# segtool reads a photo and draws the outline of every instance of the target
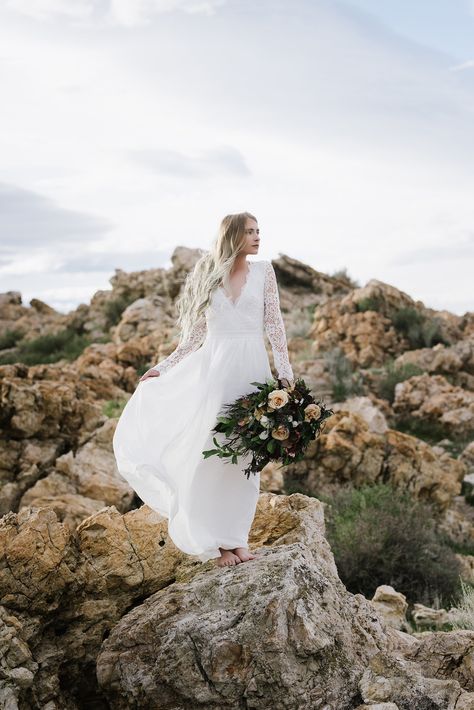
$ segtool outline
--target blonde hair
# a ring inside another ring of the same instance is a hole
[[[205,317],[204,313],[211,300],[211,295],[216,288],[222,284],[226,285],[236,257],[241,251],[246,241],[245,236],[246,222],[248,218],[258,221],[251,213],[247,212],[225,215],[220,224],[218,234],[209,251],[203,253],[199,258],[194,267],[186,276],[182,290],[175,303],[178,313],[177,326],[180,331],[179,345],[187,340],[193,327],[201,317]]]

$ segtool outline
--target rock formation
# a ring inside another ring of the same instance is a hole
[[[474,312],[460,316],[428,308],[393,286],[373,279],[361,288],[342,273],[331,277],[284,254],[274,261],[293,368],[335,412],[301,461],[283,468],[271,463],[262,471],[261,493],[249,542],[258,558],[228,569],[183,555],[168,537],[166,520],[142,503],[116,471],[111,442],[119,411],[136,387],[140,373],[172,351],[177,343],[175,303],[185,277],[201,251],[178,246],[171,258],[172,266],[129,273],[116,269],[110,287],[64,316],[36,298],[25,307],[18,292],[0,294],[0,580],[0,706],[10,710],[79,710],[83,708],[148,708],[180,710],[248,708],[342,710],[474,710],[474,630],[446,630],[457,609],[435,609],[416,603],[408,614],[405,596],[387,583],[379,587],[371,600],[348,591],[341,580],[325,532],[324,505],[317,497],[335,492],[344,484],[387,483],[433,505],[438,525],[458,547],[463,580],[474,585]],[[27,364],[18,357],[23,343],[66,330],[91,341],[73,361],[65,357],[49,364]]]

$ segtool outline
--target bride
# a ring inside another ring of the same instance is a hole
[[[218,566],[234,565],[257,557],[248,547],[248,535],[254,516],[260,488],[260,472],[247,478],[243,473],[249,454],[234,464],[215,456],[204,459],[202,452],[213,445],[212,438],[224,436],[211,431],[224,405],[257,389],[251,382],[261,382],[273,377],[264,341],[265,333],[271,344],[275,368],[284,386],[294,383],[292,367],[289,362],[286,335],[280,308],[277,280],[271,260],[248,261],[246,257],[258,254],[260,234],[256,218],[248,212],[226,215],[222,220],[217,237],[209,251],[202,254],[187,277],[176,303],[180,336],[178,344],[172,353],[145,372],[119,418],[113,438],[113,447],[118,470],[144,502],[167,518],[169,537],[180,550],[203,561],[216,558]]]

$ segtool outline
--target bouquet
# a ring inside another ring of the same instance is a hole
[[[252,459],[244,471],[247,478],[259,471],[270,461],[279,461],[285,465],[301,460],[309,443],[319,435],[325,422],[334,412],[325,406],[321,400],[315,401],[304,380],[299,377],[291,386],[283,387],[280,379],[268,378],[265,383],[255,382],[249,383],[256,386],[258,390],[237,398],[233,403],[224,405],[223,415],[217,417],[217,422],[212,431],[224,434],[227,440],[223,443],[219,443],[214,435],[213,441],[216,448],[202,452],[205,458],[215,455],[228,460],[235,464],[241,455],[252,454]]]

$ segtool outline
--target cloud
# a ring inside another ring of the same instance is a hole
[[[132,271],[144,270],[154,268],[161,268],[161,265],[169,260],[168,250],[151,249],[129,252],[122,252],[112,251],[97,253],[88,252],[79,254],[70,258],[66,257],[62,258],[60,263],[56,265],[55,271],[70,273],[112,273],[117,268],[122,269],[127,272]]]
[[[4,183],[0,183],[0,251],[4,257],[9,254],[14,255],[27,249],[42,249],[52,245],[56,249],[62,245],[82,244],[86,241],[94,240],[113,229],[114,225],[105,219],[77,211],[58,207],[52,200],[30,190]]]
[[[460,64],[449,67],[450,72],[451,71],[462,71],[466,69],[474,69],[474,58],[473,60],[469,60]]]
[[[419,263],[460,260],[464,260],[474,259],[474,232],[466,233],[456,239],[451,238],[447,235],[446,242],[441,244],[430,245],[402,252],[394,258],[388,261],[389,266],[404,266]]]
[[[165,13],[180,12],[191,14],[213,15],[219,7],[225,4],[227,0],[77,0],[12,0],[7,0],[5,8],[40,21],[52,19],[68,20],[76,24],[100,23],[130,27],[149,24],[154,16]]]
[[[228,176],[245,177],[252,175],[241,152],[233,147],[221,147],[205,151],[199,156],[195,157],[176,151],[163,149],[149,150],[133,150],[128,153],[131,158],[157,173],[168,177],[197,179]]]

